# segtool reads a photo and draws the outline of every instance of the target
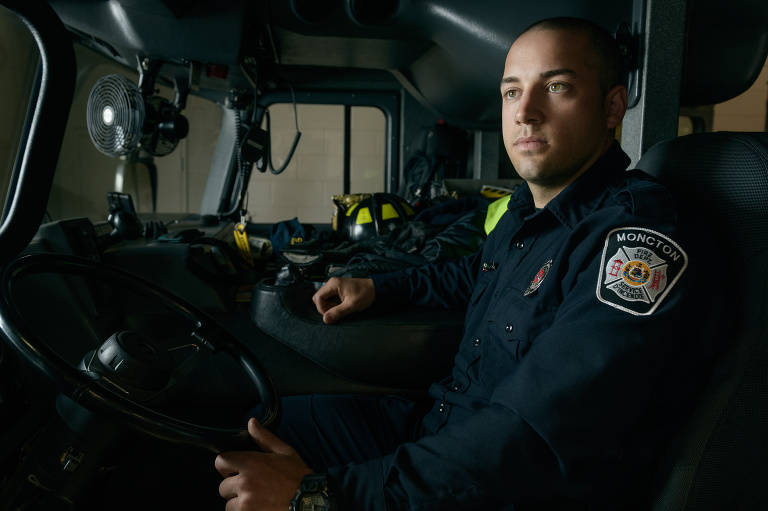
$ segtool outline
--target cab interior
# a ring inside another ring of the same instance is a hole
[[[461,311],[376,309],[333,326],[323,324],[309,298],[331,271],[364,274],[373,262],[400,267],[477,251],[485,234],[482,223],[491,202],[520,184],[501,144],[498,81],[507,50],[521,30],[539,19],[555,16],[586,17],[614,33],[624,52],[630,107],[617,137],[634,165],[658,177],[700,208],[702,221],[711,224],[726,258],[712,262],[712,270],[733,275],[733,333],[689,424],[671,444],[642,509],[764,509],[768,502],[768,421],[765,260],[768,254],[768,140],[765,123],[739,131],[715,131],[715,108],[758,85],[768,56],[768,5],[761,0],[738,0],[727,8],[712,0],[553,1],[542,4],[497,0],[469,3],[459,0],[225,0],[0,0],[2,30],[0,104],[5,108],[0,153],[5,199],[0,234],[2,298],[0,305],[0,509],[221,509],[213,462],[216,451],[248,447],[242,434],[244,416],[256,405],[267,424],[279,421],[279,397],[311,393],[395,394],[422,400],[429,384],[448,373],[463,326]],[[355,240],[340,225],[351,222],[341,198],[362,194],[393,194],[408,200],[425,231],[392,230]],[[411,236],[395,262],[386,257],[393,231]],[[112,128],[123,115],[136,130]]]

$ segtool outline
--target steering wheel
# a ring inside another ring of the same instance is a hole
[[[225,429],[188,423],[150,409],[140,403],[171,388],[197,367],[216,353],[223,352],[236,359],[255,386],[261,401],[263,415],[259,420],[264,427],[275,428],[280,416],[280,403],[274,383],[263,366],[242,343],[204,312],[169,292],[133,274],[87,258],[51,253],[23,255],[6,265],[0,283],[0,331],[17,354],[61,393],[96,414],[151,436],[173,442],[203,447],[216,452],[253,446],[244,429]],[[61,273],[99,279],[153,300],[194,325],[192,332],[180,339],[157,343],[135,332],[121,331],[114,334],[97,350],[92,353],[89,363],[79,369],[74,367],[38,338],[22,317],[12,295],[18,278],[39,273]],[[126,383],[117,370],[120,365],[134,375],[149,368],[153,376],[139,379],[140,384]],[[194,355],[176,365],[168,352],[182,347],[194,351]]]

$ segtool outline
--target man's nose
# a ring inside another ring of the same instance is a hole
[[[533,92],[525,92],[518,102],[515,119],[518,124],[535,124],[541,122],[543,117],[541,106],[541,100]]]

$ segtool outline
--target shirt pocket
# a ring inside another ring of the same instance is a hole
[[[494,281],[495,271],[483,271],[479,277],[469,303],[469,308],[473,308],[478,304]]]
[[[512,290],[495,300],[487,310],[486,316],[490,345],[482,363],[481,373],[486,386],[493,387],[495,383],[512,373],[545,330],[551,326],[557,311],[546,306],[534,298],[525,297],[519,290]]]

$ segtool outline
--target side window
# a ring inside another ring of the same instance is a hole
[[[253,223],[272,223],[295,218],[304,223],[331,223],[333,207],[331,196],[347,193],[371,193],[385,190],[386,119],[384,113],[376,107],[351,106],[348,124],[344,105],[301,104],[296,107],[301,138],[294,154],[287,166],[280,174],[253,172],[250,180],[248,194],[248,209]],[[271,123],[271,147],[273,168],[278,169],[284,165],[295,135],[294,108],[292,104],[274,104],[269,107]],[[349,166],[345,165],[345,142],[347,132],[349,136]],[[345,182],[349,188],[345,191]]]

